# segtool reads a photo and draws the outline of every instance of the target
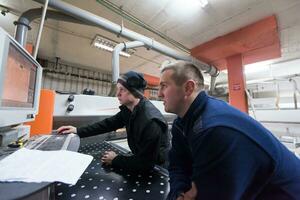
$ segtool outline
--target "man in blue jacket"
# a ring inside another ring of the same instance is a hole
[[[300,160],[284,146],[265,128],[261,124],[250,117],[222,101],[209,96],[203,90],[204,84],[203,77],[199,69],[192,64],[187,62],[180,61],[164,67],[161,73],[159,95],[164,102],[165,111],[177,114],[178,118],[174,121],[172,129],[172,148],[169,154],[170,164],[169,168],[170,184],[170,191],[168,198],[172,200],[200,199],[219,200],[262,199],[267,200],[300,199]]]

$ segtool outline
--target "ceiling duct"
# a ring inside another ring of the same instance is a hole
[[[216,68],[196,59],[191,56],[184,55],[171,48],[164,45],[152,39],[140,34],[130,30],[124,27],[117,24],[113,23],[108,20],[98,16],[85,10],[79,8],[72,5],[59,0],[49,0],[49,6],[58,10],[75,18],[88,24],[92,24],[116,34],[124,37],[132,41],[139,41],[144,43],[147,47],[165,55],[171,57],[175,59],[188,61],[194,64],[202,70],[208,73],[213,76],[217,74],[218,72],[217,68]],[[42,4],[46,1],[42,0],[33,0]]]

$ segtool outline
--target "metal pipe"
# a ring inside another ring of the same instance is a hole
[[[257,120],[255,109],[255,108],[252,101],[253,100],[252,97],[248,91],[246,87],[245,90],[245,92],[248,98],[250,105],[251,106],[254,118],[255,119]]]
[[[46,0],[44,6],[42,14],[42,16],[39,28],[38,34],[36,40],[33,56],[36,60],[38,50],[39,48],[40,41],[41,37],[44,24],[46,14],[48,6],[48,4],[49,0]]]
[[[29,21],[27,18],[23,18],[22,15],[17,22],[16,20],[14,23],[17,27],[16,28],[15,37],[16,41],[18,41],[21,46],[25,47],[26,45],[27,35],[27,31],[31,29],[31,27],[29,25],[30,22]]]
[[[82,21],[90,23],[116,34],[124,37],[130,40],[139,41],[143,42],[144,44],[148,46],[152,49],[163,54],[176,59],[183,60],[191,62],[201,69],[213,76],[217,74],[218,72],[217,68],[213,67],[190,56],[185,55],[181,54],[173,49],[166,46],[160,43],[155,41],[152,39],[137,33],[123,27],[117,24],[111,22],[92,13],[86,11],[82,9],[76,7],[72,5],[59,0],[49,0],[49,6],[56,9],[60,10]],[[33,0],[40,3],[44,3],[44,0]]]
[[[130,41],[132,42],[121,43],[115,46],[114,51],[113,49],[112,64],[112,84],[111,89],[108,95],[109,96],[115,96],[116,90],[116,84],[119,77],[120,70],[119,63],[119,56],[120,52],[124,49],[128,49],[138,47],[140,47],[146,45],[142,42],[138,41]]]
[[[297,93],[296,92],[300,93],[299,92],[298,87],[297,88],[297,83],[294,79],[290,78],[289,81],[290,82],[293,84],[293,94],[294,104],[294,108],[297,109],[298,108],[297,97]]]
[[[24,48],[25,47],[27,38],[27,31],[31,29],[30,24],[32,21],[40,17],[42,13],[43,9],[41,8],[34,8],[36,9],[32,9],[28,10],[21,15],[18,20],[13,23],[16,25],[15,39],[19,42],[20,46],[21,44]],[[46,18],[56,19],[57,20],[61,20],[74,23],[85,24],[77,19],[63,13],[56,11],[52,10],[48,10],[46,14]]]
[[[116,83],[119,77],[119,54],[123,49],[127,49],[144,46],[145,44],[143,42],[137,41],[130,41],[132,42],[121,43],[115,46],[114,51],[113,49],[112,62],[112,83]]]
[[[300,93],[300,89],[299,91],[298,86],[296,80],[292,79],[294,78],[289,78],[289,82],[292,82],[294,89],[294,90],[298,92],[299,95]]]
[[[280,99],[280,92],[279,83],[276,83],[276,97],[275,104],[278,110],[280,109],[279,105]]]
[[[211,95],[213,95],[215,91],[215,86],[216,76],[211,76],[210,86],[209,90]]]

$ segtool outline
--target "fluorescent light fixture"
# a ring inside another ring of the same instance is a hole
[[[198,13],[201,9],[205,8],[208,4],[208,0],[173,0],[172,3],[168,9],[170,13],[171,12],[176,13],[175,16],[176,18],[180,18],[180,20],[184,19],[187,20],[191,20],[191,18],[193,18],[195,13]]]
[[[113,51],[115,46],[116,46],[116,43],[106,38],[104,38],[98,35],[97,34],[94,40],[93,39],[92,46],[93,46],[97,48],[111,52]],[[125,52],[126,51],[121,51],[119,54],[123,56],[128,58],[129,57],[134,53],[133,51],[129,51]]]
[[[208,0],[199,0],[200,4],[202,8],[206,7],[208,4]]]

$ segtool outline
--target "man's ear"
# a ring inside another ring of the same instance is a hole
[[[187,96],[189,96],[193,93],[196,86],[196,85],[195,81],[191,80],[187,80],[189,81],[186,81],[185,86],[185,91]]]

